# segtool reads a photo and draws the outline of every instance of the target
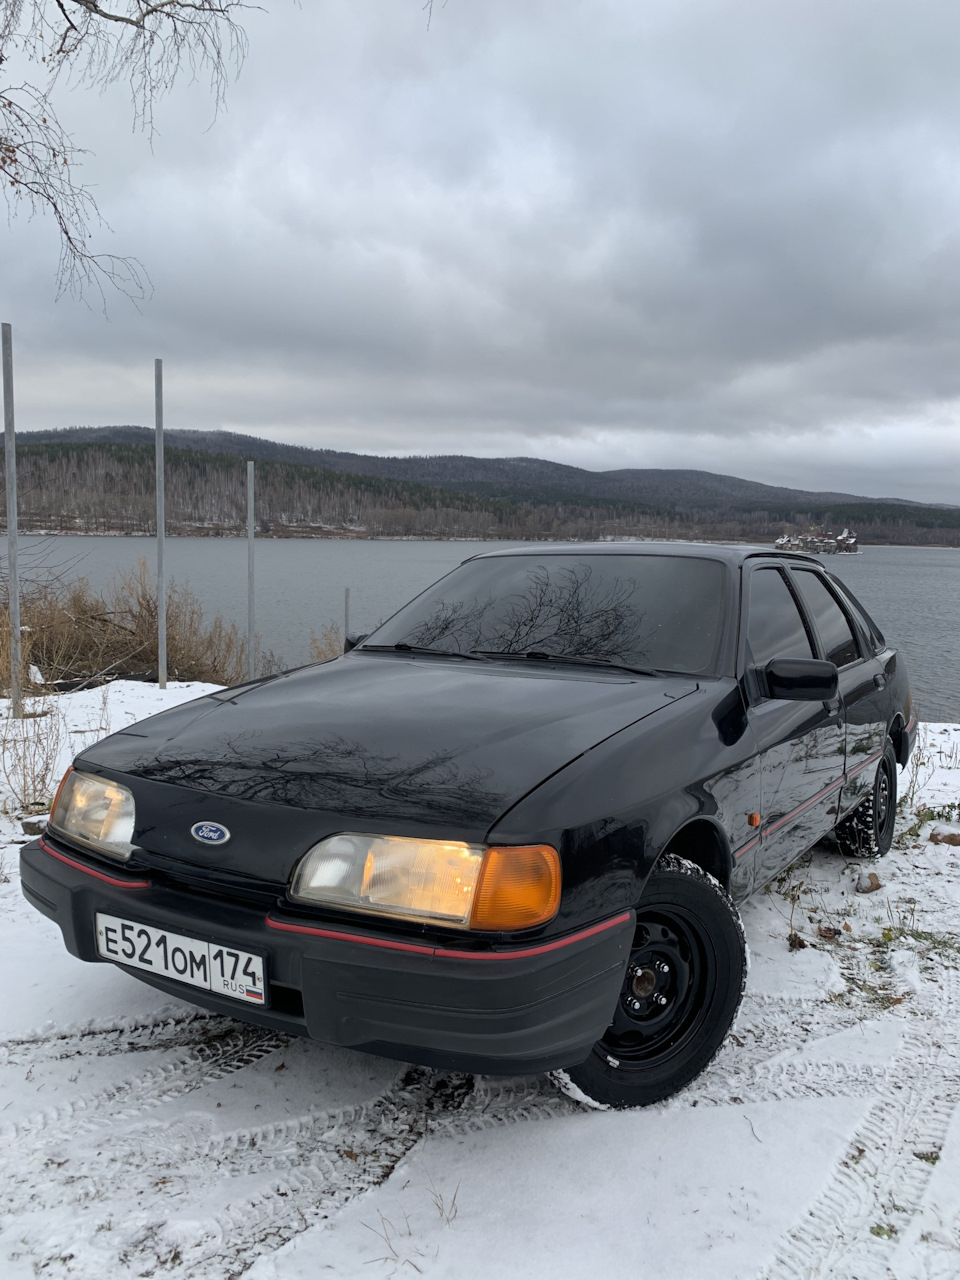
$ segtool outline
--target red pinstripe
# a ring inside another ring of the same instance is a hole
[[[358,934],[312,926],[292,924],[266,917],[268,927],[284,931],[354,942],[381,948],[454,959],[473,960],[498,960],[521,959],[547,953],[573,944],[626,922],[631,918],[631,912],[624,912],[614,918],[565,938],[537,946],[497,952],[463,951],[387,940]]]
[[[851,771],[846,771],[841,778],[830,783],[815,795],[811,797],[775,823],[765,828],[761,834],[736,851],[734,857],[738,859],[756,844],[760,838],[771,834],[789,822],[809,807],[827,795],[832,791],[841,788],[847,781],[856,776],[884,754],[881,750],[866,758]]]
[[[122,879],[108,875],[92,868],[53,849],[41,838],[39,842],[44,852],[65,864],[75,869],[116,887],[131,888],[139,888],[150,887],[150,880],[138,880]]]

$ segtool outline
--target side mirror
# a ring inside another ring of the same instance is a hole
[[[343,652],[348,653],[364,641],[367,637],[369,633],[364,633],[360,634],[347,634],[345,638]]]
[[[838,670],[835,664],[822,660],[781,658],[771,660],[763,670],[768,696],[775,699],[806,701],[830,701],[838,696]]]

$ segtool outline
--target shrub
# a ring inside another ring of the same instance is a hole
[[[68,744],[66,722],[55,702],[49,699],[32,699],[30,711],[20,720],[8,715],[0,718],[0,768],[16,807],[21,811],[44,811],[49,809],[60,773],[62,749]]]
[[[342,631],[338,623],[334,622],[321,627],[319,635],[312,630],[309,649],[310,661],[315,662],[325,662],[344,653],[344,641]]]
[[[47,684],[60,681],[93,684],[119,676],[155,675],[158,665],[156,580],[142,558],[136,572],[121,572],[112,587],[102,594],[93,591],[86,580],[28,586],[21,602],[23,684],[28,687],[31,666],[37,669]],[[219,613],[205,619],[200,602],[189,585],[170,580],[167,592],[167,662],[169,678],[232,685],[247,677],[247,638],[235,624],[225,621]],[[0,673],[10,671],[9,618],[7,606],[0,607]],[[261,650],[258,640],[254,668],[259,676],[281,669],[273,652]]]

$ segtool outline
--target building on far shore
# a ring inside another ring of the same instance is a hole
[[[844,527],[842,533],[835,536],[830,532],[823,533],[817,532],[793,535],[784,534],[777,538],[774,545],[781,550],[792,550],[818,554],[855,553],[859,551],[857,535]]]

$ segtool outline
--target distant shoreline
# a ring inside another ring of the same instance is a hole
[[[651,537],[647,536],[603,536],[591,539],[566,537],[502,537],[430,534],[378,534],[310,528],[302,530],[288,528],[281,531],[256,531],[256,540],[294,541],[437,542],[464,543],[571,543],[583,545],[643,544],[653,542],[680,542],[770,546],[774,544],[751,538],[713,538],[702,536]],[[113,530],[20,529],[19,537],[127,538],[154,541],[155,533]],[[246,541],[246,529],[190,527],[166,530],[166,538],[229,539]],[[861,545],[860,552],[869,547],[911,548],[958,551],[960,547],[934,543],[872,541]],[[841,559],[856,553],[838,552],[822,558]],[[6,538],[5,525],[0,521],[0,537]]]
[[[261,538],[351,541],[391,540],[504,542],[646,540],[695,540],[771,546],[777,539],[853,529],[863,545],[960,546],[960,508],[784,489],[708,472],[658,469],[594,473],[534,459],[390,459],[299,450],[260,442],[255,485],[256,530]],[[81,432],[18,445],[19,525],[49,535],[150,535],[156,520],[155,448],[152,434],[141,429],[118,428],[104,432]],[[169,439],[165,462],[166,529],[171,537],[244,537],[247,525],[246,457],[250,461],[250,438],[178,432]]]

